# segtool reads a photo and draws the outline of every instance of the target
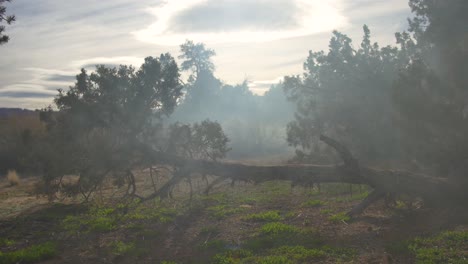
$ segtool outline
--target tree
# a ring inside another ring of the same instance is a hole
[[[394,87],[394,101],[399,113],[398,123],[403,131],[402,136],[407,156],[417,160],[438,175],[468,182],[466,175],[468,171],[468,145],[466,139],[468,131],[468,77],[466,73],[468,66],[468,34],[466,13],[468,9],[468,2],[461,0],[448,1],[410,0],[410,6],[416,17],[409,20],[409,32],[397,33],[397,38],[401,48],[406,50],[410,58],[404,66]]]
[[[76,83],[67,91],[60,90],[54,101],[59,112],[54,112],[50,109],[43,111],[42,118],[48,123],[49,133],[49,141],[42,148],[44,154],[41,158],[44,165],[44,175],[48,194],[54,194],[61,182],[61,178],[67,174],[79,175],[79,183],[72,189],[76,193],[80,192],[87,198],[109,177],[119,184],[128,183],[128,194],[134,194],[135,190],[134,179],[131,170],[138,165],[142,166],[155,161],[146,159],[147,152],[162,143],[154,140],[161,129],[161,118],[172,113],[181,94],[180,76],[177,64],[169,54],[162,54],[159,58],[147,57],[141,67],[137,71],[134,67],[122,65],[118,68],[97,67],[94,73],[88,74],[83,68],[76,78]]]
[[[193,159],[208,159],[214,161],[224,158],[230,149],[227,147],[228,139],[219,123],[208,120],[205,120],[200,123],[195,123],[191,125],[176,123],[170,126],[169,130],[168,148],[167,152],[175,156]]]
[[[334,30],[329,46],[328,52],[309,52],[309,56],[304,64],[304,76],[285,76],[283,85],[288,98],[297,105],[295,120],[288,125],[288,141],[290,145],[298,148],[298,156],[317,159],[324,154],[324,145],[320,144],[318,137],[322,134],[327,134],[344,142],[354,150],[359,158],[367,160],[393,156],[397,153],[396,134],[392,128],[392,119],[391,90],[393,81],[396,77],[399,63],[399,51],[395,48],[388,46],[381,49],[377,43],[372,44],[368,27],[364,26],[364,36],[359,49],[355,50],[352,46],[352,40],[347,36]]]
[[[185,71],[190,70],[195,74],[194,78],[198,78],[201,72],[213,72],[215,68],[214,64],[211,60],[211,57],[215,56],[216,54],[214,50],[205,48],[205,46],[203,43],[199,43],[195,44],[192,40],[188,40],[180,46],[181,54],[178,58],[184,60],[181,65],[181,69]]]
[[[16,20],[15,16],[13,15],[6,15],[6,7],[4,6],[5,2],[10,2],[13,0],[0,0],[0,23],[5,22],[9,25]],[[4,34],[5,28],[5,26],[4,25],[0,25],[0,45],[7,43],[9,40],[9,36]]]

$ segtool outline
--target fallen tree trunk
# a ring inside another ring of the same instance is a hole
[[[371,186],[374,190],[372,194],[354,209],[350,211],[350,215],[359,214],[369,205],[382,197],[387,193],[409,194],[431,201],[448,201],[452,202],[463,201],[467,198],[464,188],[458,185],[451,184],[447,179],[430,177],[405,171],[389,170],[382,170],[360,166],[350,153],[344,146],[330,138],[322,136],[321,140],[337,150],[345,164],[335,165],[324,165],[292,164],[268,166],[250,165],[235,163],[217,162],[201,160],[192,160],[176,158],[170,159],[166,158],[165,162],[177,167],[179,171],[173,178],[156,192],[143,200],[167,195],[172,186],[193,173],[218,176],[222,179],[230,179],[234,181],[242,181],[258,183],[275,180],[285,180],[290,181],[297,185],[310,185],[316,183],[340,183],[363,184]]]

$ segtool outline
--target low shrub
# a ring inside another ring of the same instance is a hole
[[[21,180],[16,170],[9,170],[7,173],[7,179],[10,185],[10,186],[14,186],[19,185],[21,184]]]

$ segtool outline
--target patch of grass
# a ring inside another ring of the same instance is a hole
[[[203,250],[211,250],[216,252],[223,251],[226,249],[226,245],[227,245],[226,241],[216,239],[214,240],[207,241],[207,242],[200,245],[199,248]]]
[[[223,254],[219,254],[214,257],[214,263],[218,264],[227,263],[253,263],[276,264],[313,263],[324,259],[328,259],[334,263],[342,261],[350,261],[357,254],[354,250],[339,248],[326,247],[310,248],[298,245],[300,246],[282,246],[270,249],[261,254],[253,255],[251,251],[244,251],[244,254],[239,254],[238,251],[229,251]]]
[[[330,216],[328,219],[333,222],[337,223],[338,222],[346,222],[350,220],[350,218],[346,213],[342,212]]]
[[[297,227],[277,222],[272,222],[274,223],[269,223],[262,226],[260,230],[260,233],[264,235],[275,235],[289,233],[299,233],[300,231]]]
[[[213,217],[219,220],[222,219],[226,218],[228,216],[236,214],[241,212],[245,210],[245,208],[240,208],[242,207],[237,208],[233,208],[226,205],[218,205],[216,206],[212,206],[207,208],[208,211],[211,217]]]
[[[339,183],[329,183],[325,184],[321,184],[321,190],[322,192],[332,196],[343,194],[348,194],[352,192],[354,194],[360,194],[358,193],[365,191],[363,192],[369,191],[369,187],[364,185],[355,184]]]
[[[456,232],[450,231],[448,232],[443,232],[436,236],[427,238],[416,238],[409,242],[408,249],[416,256],[416,263],[424,264],[441,263],[468,263],[468,254],[466,250],[468,247],[468,231]]]
[[[320,249],[315,248],[309,249],[302,246],[284,246],[273,250],[272,253],[277,255],[286,256],[288,260],[289,259],[294,259],[295,261],[308,262],[319,258],[323,258],[326,254],[326,252]]]
[[[147,221],[166,223],[173,221],[178,214],[177,208],[168,208],[160,204],[152,207],[142,204],[120,204],[114,207],[110,207],[94,206],[89,208],[87,212],[77,215],[68,215],[62,222],[62,227],[66,230],[73,233],[86,232],[107,232],[115,230],[122,226],[133,230],[143,229],[142,225]]]
[[[319,211],[321,212],[320,213],[324,215],[331,214],[334,212],[332,209],[323,209]]]
[[[15,243],[15,241],[5,238],[0,238],[0,246],[8,246],[6,247],[13,246]]]
[[[303,202],[303,206],[310,207],[319,207],[324,205],[327,204],[323,201],[315,199],[307,201],[304,203]]]
[[[0,252],[0,263],[5,264],[28,263],[34,263],[45,260],[50,259],[54,257],[58,254],[55,244],[51,242],[47,242],[47,243],[36,245],[26,248],[11,252],[5,252],[7,253]]]
[[[251,239],[246,241],[242,248],[255,252],[263,252],[266,250],[282,246],[293,246],[297,245],[310,246],[316,246],[321,244],[322,240],[315,230],[311,229],[300,229],[296,226],[275,222],[264,225],[260,227],[258,235]]]
[[[292,212],[288,212],[285,216],[285,219],[293,219],[297,217],[298,215],[298,213],[294,211],[290,211]]]
[[[278,211],[266,211],[266,212],[250,214],[245,217],[244,219],[246,220],[264,222],[273,222],[280,221],[282,218],[279,213]]]
[[[241,260],[252,256],[253,254],[251,251],[242,249],[237,249],[239,250],[231,250],[224,253],[220,253],[215,255],[213,258],[213,264],[229,264],[240,263]]]
[[[21,184],[21,180],[19,176],[16,171],[17,170],[8,170],[6,178],[11,187],[12,186],[20,185]]]
[[[122,241],[116,241],[112,243],[112,252],[114,255],[118,255],[120,256],[125,255],[135,250],[135,243],[126,243]]]
[[[164,223],[172,222],[178,214],[177,209],[173,208],[167,208],[161,205],[155,207],[151,207],[144,205],[139,205],[132,208],[130,208],[124,218],[130,220],[152,220]]]
[[[88,232],[92,231],[101,232],[106,232],[114,230],[117,226],[116,219],[114,215],[115,209],[111,208],[92,207],[88,212],[80,215],[70,215],[66,216],[62,223],[62,227],[66,230],[72,232],[81,232],[79,231]]]

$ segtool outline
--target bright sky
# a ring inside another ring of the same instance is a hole
[[[88,0],[13,0],[12,4],[6,4],[8,14],[15,14],[18,20],[5,30],[12,40],[0,47],[0,107],[43,108],[51,103],[59,88],[66,89],[74,83],[74,77],[82,67],[92,70],[96,64],[118,65],[123,64],[141,65],[144,57],[169,52],[176,58],[179,53],[179,46],[187,39],[204,43],[218,53],[214,59],[217,76],[226,83],[233,84],[248,79],[253,92],[261,94],[285,75],[301,74],[303,64],[310,50],[316,51],[326,49],[332,30],[336,29],[353,37],[355,47],[360,43],[363,23],[370,27],[374,40],[383,45],[394,44],[394,33],[407,27],[406,18],[411,14],[406,0],[185,0],[138,0],[114,0],[110,1]]]

